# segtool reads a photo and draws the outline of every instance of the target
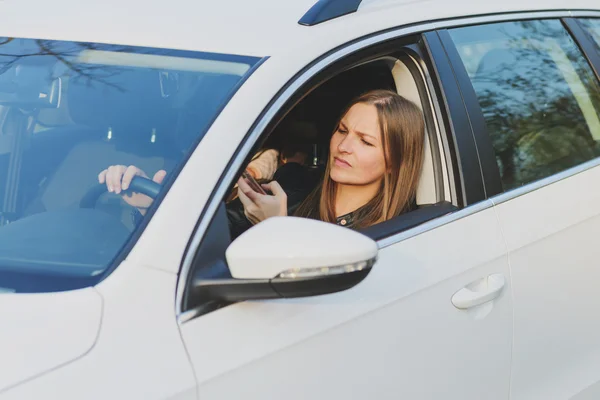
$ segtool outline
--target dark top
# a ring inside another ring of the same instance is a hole
[[[342,226],[350,228],[354,228],[354,224],[357,216],[359,213],[361,209],[360,209],[349,213],[336,218],[336,224]]]

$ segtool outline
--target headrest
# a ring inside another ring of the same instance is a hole
[[[425,126],[425,130],[423,152],[423,163],[419,178],[419,182],[417,187],[416,200],[417,205],[432,204],[437,203],[437,194],[435,182],[435,173],[433,159],[433,154],[430,143],[427,126]],[[415,79],[409,69],[404,62],[397,60],[394,64],[392,71],[398,94],[412,102],[422,109],[422,104],[421,99]]]
[[[51,72],[56,60],[42,56],[33,56],[6,62],[0,75],[0,104],[5,104],[9,106],[16,106],[28,109],[40,109],[57,108],[60,101],[61,83],[59,79],[53,78]]]
[[[392,69],[392,73],[396,86],[398,94],[417,105],[421,110],[421,99],[416,82],[412,75],[412,74],[404,62],[397,60]]]

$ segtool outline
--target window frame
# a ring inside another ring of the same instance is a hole
[[[198,297],[189,291],[196,279],[230,278],[223,255],[230,242],[223,197],[226,189],[230,188],[235,177],[272,130],[298,102],[320,83],[348,69],[370,61],[391,57],[402,59],[402,55],[408,55],[417,62],[413,67],[407,65],[417,83],[430,136],[432,151],[444,154],[446,166],[442,167],[434,161],[434,167],[448,175],[451,199],[444,198],[444,188],[440,194],[439,176],[436,180],[438,202],[367,229],[363,233],[377,241],[380,248],[390,245],[419,233],[418,228],[431,221],[456,212],[461,208],[484,200],[483,182],[472,133],[460,92],[457,88],[447,56],[440,45],[436,34],[417,34],[400,35],[392,40],[381,39],[376,41],[365,40],[366,44],[352,52],[353,42],[346,48],[325,56],[324,60],[331,59],[324,67],[311,72],[311,67],[303,74],[306,78],[304,82],[296,87],[290,83],[268,106],[239,146],[228,168],[221,177],[209,202],[218,204],[213,215],[203,215],[200,220],[210,218],[203,238],[195,248],[189,244],[182,271],[177,287],[181,297],[177,304],[181,322],[220,308],[228,304],[208,301],[199,302]],[[286,91],[291,93],[285,101],[277,102]],[[424,76],[418,76],[416,70],[420,70]],[[323,61],[316,61],[313,67]],[[454,114],[450,118],[449,110]]]
[[[459,201],[458,205],[463,207],[484,200],[486,197],[482,169],[477,150],[477,145],[474,139],[473,127],[470,121],[464,98],[452,62],[440,36],[437,31],[423,33],[424,39],[432,69],[436,74],[438,80],[437,87],[440,92],[438,97],[446,109],[440,114],[446,119],[446,123],[452,127],[454,147],[452,151],[452,155],[455,185],[462,190],[458,195]]]
[[[442,38],[444,47],[448,53],[467,106],[469,118],[478,128],[474,134],[477,139],[477,147],[482,170],[486,171],[484,179],[487,190],[487,198],[493,199],[496,204],[514,198],[596,166],[600,164],[600,157],[597,157],[541,179],[526,184],[520,187],[511,189],[505,191],[502,186],[501,173],[496,161],[495,153],[482,110],[480,106],[471,80],[468,76],[466,68],[460,57],[458,50],[451,38],[447,29],[437,30]],[[529,15],[498,20],[491,20],[476,24],[463,24],[447,28],[483,25],[487,24],[529,20],[556,20],[560,22],[573,40],[590,66],[600,85],[600,55],[591,39],[577,20],[564,15],[572,15],[573,13],[566,12],[562,15],[541,15],[537,17]],[[589,12],[597,18],[600,18],[600,12]]]

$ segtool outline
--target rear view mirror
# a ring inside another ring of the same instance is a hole
[[[58,108],[60,104],[62,89],[62,78],[52,78],[48,76],[50,70],[48,66],[44,64],[39,65],[19,63],[0,74],[0,104],[12,106],[16,106],[30,109],[45,108]]]
[[[353,287],[365,278],[374,264],[378,253],[377,245],[373,240],[357,232],[329,223],[302,218],[290,217],[273,217],[250,229],[235,240],[226,250],[226,259],[233,279],[213,279],[199,280],[193,283],[195,293],[201,292],[204,298],[226,301],[238,301],[256,299],[286,298],[319,295],[342,291]]]

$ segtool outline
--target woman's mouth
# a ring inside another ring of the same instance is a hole
[[[351,167],[351,164],[348,162],[337,157],[334,157],[334,162],[336,166],[348,168],[349,167]]]

